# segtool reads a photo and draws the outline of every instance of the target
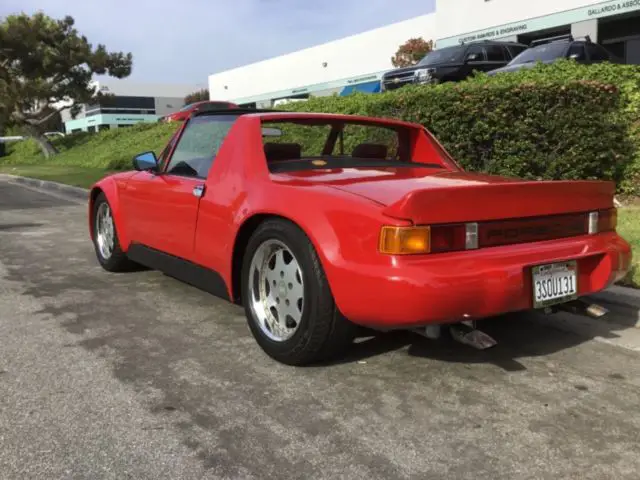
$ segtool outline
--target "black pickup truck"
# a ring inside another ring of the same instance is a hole
[[[487,72],[505,66],[520,53],[527,49],[527,45],[514,42],[486,41],[472,42],[430,51],[417,65],[392,70],[385,73],[382,77],[381,86],[382,91],[395,89],[410,84],[417,84],[438,83],[448,81],[460,81],[471,75],[474,70]]]

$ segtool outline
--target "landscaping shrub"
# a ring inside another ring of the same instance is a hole
[[[633,144],[631,157],[625,160],[623,167],[624,171],[621,175],[619,189],[622,193],[640,195],[640,65],[623,65],[607,63],[601,63],[590,65],[582,65],[570,60],[563,60],[550,65],[538,64],[533,68],[490,77],[482,73],[473,77],[468,81],[478,83],[497,83],[507,86],[512,86],[525,82],[555,81],[565,83],[580,80],[590,80],[610,84],[616,86],[620,93],[620,112],[627,127],[628,138]]]
[[[412,86],[376,95],[356,93],[346,97],[314,97],[307,102],[286,105],[285,110],[330,112],[398,118],[423,124],[436,136],[465,169],[532,179],[611,179],[623,185],[637,158],[639,148],[630,135],[633,109],[631,99],[637,90],[638,69],[634,67],[609,65],[583,67],[567,61],[552,65],[541,66],[522,73],[513,73],[491,77],[481,75],[464,82],[427,86]],[[590,77],[584,73],[593,67]]]

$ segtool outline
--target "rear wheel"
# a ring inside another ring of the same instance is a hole
[[[111,272],[116,272],[125,271],[131,269],[135,264],[129,260],[125,253],[121,249],[110,204],[103,192],[96,197],[93,209],[93,241],[96,254],[99,262],[104,269]]]
[[[337,309],[325,275],[316,252],[308,238],[298,227],[287,221],[277,219],[267,221],[260,225],[250,239],[244,257],[242,275],[242,290],[243,302],[249,326],[254,337],[263,350],[270,356],[280,362],[291,365],[302,365],[332,359],[345,352],[352,341],[355,333],[355,326],[343,317]]]

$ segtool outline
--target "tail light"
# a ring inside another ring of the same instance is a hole
[[[381,232],[379,247],[380,253],[399,255],[451,252],[478,248],[478,227],[476,223],[406,227],[384,226]]]
[[[379,244],[379,249],[380,253],[401,255],[414,254],[422,254],[430,252],[430,227],[426,226],[410,227],[404,227],[384,226],[381,232]]]
[[[588,218],[588,234],[594,234],[611,231],[615,231],[617,226],[617,208],[612,208],[612,209],[590,212]]]
[[[542,217],[500,220],[478,223],[464,223],[407,227],[383,226],[380,237],[379,250],[383,254],[402,255],[452,252],[557,239],[604,232],[615,231],[617,226],[617,210],[614,208],[586,213],[557,215]]]
[[[617,227],[617,211],[616,207],[611,209],[605,210],[599,212],[598,225],[598,232],[602,232],[615,231]]]

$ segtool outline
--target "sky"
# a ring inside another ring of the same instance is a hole
[[[134,81],[160,83],[188,83],[206,86],[208,75],[235,67],[262,60],[429,13],[435,10],[435,0],[156,0],[148,3],[140,0],[0,0],[0,18],[8,14],[24,12],[30,14],[39,10],[57,19],[69,14],[76,20],[75,27],[93,44],[105,44],[108,50],[131,52],[133,56],[133,70],[129,80]]]

